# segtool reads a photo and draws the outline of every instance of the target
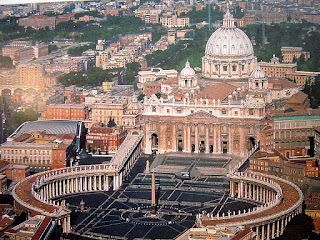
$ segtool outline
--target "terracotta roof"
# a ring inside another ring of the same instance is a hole
[[[0,169],[1,169],[7,166],[8,164],[9,166],[9,163],[1,161],[0,164]]]
[[[214,99],[219,100],[217,99],[223,100],[228,97],[231,93],[237,89],[235,86],[227,83],[221,82],[223,83],[214,84],[210,85],[198,94],[197,98],[205,98]]]
[[[302,103],[306,101],[307,98],[308,100],[308,95],[300,91],[296,93],[291,96],[287,101],[290,101],[294,99],[295,100],[300,101],[298,102]]]
[[[160,80],[162,84],[174,85],[178,85],[178,81],[176,77],[174,78],[169,78],[165,80]]]
[[[244,237],[253,232],[252,231],[251,229],[247,227],[248,228],[246,228],[235,236],[236,237],[234,237],[230,240],[239,240],[244,239]]]
[[[51,218],[49,217],[45,217],[45,219],[43,220],[38,228],[34,234],[31,240],[36,240],[40,239],[41,236],[45,230],[48,226],[51,221]]]
[[[278,87],[285,88],[294,88],[299,86],[295,83],[284,78],[268,78],[268,81],[269,85],[272,84],[272,88],[280,88]]]

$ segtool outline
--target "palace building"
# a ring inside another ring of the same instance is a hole
[[[268,77],[260,67],[254,55],[252,44],[246,34],[235,26],[233,17],[228,10],[224,17],[223,25],[211,35],[207,43],[204,56],[202,60],[202,78],[192,69],[188,61],[169,91],[161,91],[161,98],[154,95],[144,98],[143,129],[145,135],[143,145],[145,153],[153,153],[176,152],[218,154],[225,153],[245,157],[258,146],[262,137],[266,138],[264,120],[269,110],[285,110],[285,100],[290,98],[299,91],[299,87],[285,79],[273,80],[269,81]],[[273,136],[273,126],[268,136]]]

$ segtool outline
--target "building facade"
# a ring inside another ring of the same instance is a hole
[[[46,112],[43,113],[41,119],[46,120],[58,119],[63,120],[83,120],[88,119],[89,115],[89,112],[88,107],[82,104],[53,104],[47,106]]]

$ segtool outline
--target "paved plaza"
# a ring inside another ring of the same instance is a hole
[[[161,173],[155,170],[156,176],[157,186],[160,186],[159,197],[158,211],[156,215],[151,215],[151,173],[144,173],[145,164],[148,157],[140,157],[130,176],[121,189],[115,192],[111,191],[105,192],[78,195],[74,195],[64,198],[74,212],[72,216],[73,239],[84,239],[88,238],[95,239],[107,238],[116,239],[172,239],[188,228],[195,226],[195,214],[205,211],[213,215],[246,209],[253,207],[251,203],[237,201],[228,197],[229,195],[229,180],[222,174],[217,173],[206,176],[200,173],[198,168],[215,167],[219,169],[225,168],[230,160],[229,158],[221,159],[216,161],[206,158],[198,156],[187,157],[167,156],[161,160],[157,159],[151,163],[151,170],[160,169],[164,166],[169,166],[177,170],[192,166],[193,173],[191,179],[181,179],[174,173]],[[84,209],[81,210],[80,205],[82,199],[84,203]]]

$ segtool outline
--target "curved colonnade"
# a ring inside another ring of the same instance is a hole
[[[239,198],[240,199],[253,201],[259,204],[260,206],[237,213],[236,212],[213,216],[209,214],[199,214],[197,217],[197,225],[200,227],[211,227],[209,226],[222,227],[247,226],[251,227],[256,234],[255,240],[266,240],[273,239],[281,235],[289,221],[296,215],[300,214],[302,210],[303,195],[300,189],[294,184],[286,180],[277,177],[259,173],[246,172],[248,173],[238,172],[231,176],[230,177],[230,196]]]
[[[28,177],[16,185],[12,193],[15,200],[15,206],[29,213],[29,215],[40,214],[51,217],[55,220],[62,226],[63,232],[71,232],[70,219],[71,210],[67,209],[63,201],[55,200],[64,196],[79,193],[101,191],[107,191],[111,189],[116,190],[121,186],[123,181],[134,165],[142,150],[141,145],[142,135],[129,135],[122,146],[112,159],[110,164],[95,165],[81,166],[52,170],[36,174]]]

